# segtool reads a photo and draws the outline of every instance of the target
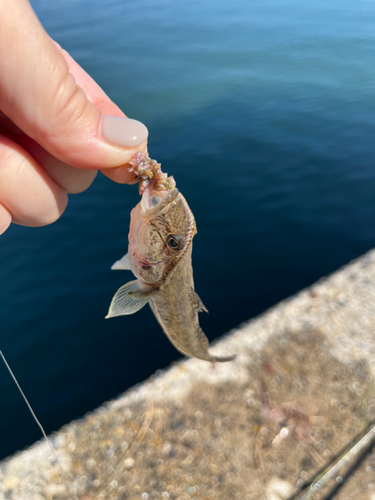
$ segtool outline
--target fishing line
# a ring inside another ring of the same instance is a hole
[[[27,406],[33,418],[39,427],[52,452],[59,467],[63,478],[74,496],[74,500],[79,500],[74,490],[72,485],[64,471],[61,464],[59,460],[56,452],[42,425],[36,416],[26,396],[20,386],[3,353],[0,349],[0,354],[2,359],[12,378],[15,383]]]
[[[375,445],[375,427],[372,420],[357,436],[344,446],[344,448],[325,466],[316,473],[313,478],[306,483],[301,489],[291,496],[288,500],[307,500],[311,497],[327,484],[331,479],[335,479],[339,474],[341,470],[353,460],[354,461],[346,473],[341,476],[342,483],[333,487],[325,496],[321,497],[322,500],[328,500],[332,499],[350,476],[352,474]]]

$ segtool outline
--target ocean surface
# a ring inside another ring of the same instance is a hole
[[[149,152],[173,176],[196,216],[198,228],[193,255],[196,290],[211,313],[200,317],[202,326],[211,341],[375,246],[375,3],[368,1],[245,0],[131,1],[117,0],[35,0],[31,3],[49,34],[76,59],[128,116],[142,121],[149,127]],[[120,186],[99,175],[92,187],[83,194],[71,196],[67,210],[57,223],[40,229],[12,226],[0,239],[0,345],[47,433],[82,415],[181,357],[165,337],[148,307],[133,316],[104,320],[113,293],[130,278],[130,274],[110,271],[111,264],[126,252],[130,209],[139,201],[137,186]],[[0,457],[4,457],[40,438],[40,434],[5,368],[0,363]]]

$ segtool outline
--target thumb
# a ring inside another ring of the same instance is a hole
[[[76,167],[102,169],[116,167],[126,164],[138,150],[146,150],[147,129],[142,123],[127,119],[119,109],[90,77],[65,53],[54,43],[44,30],[27,0],[15,0],[11,2],[0,1],[0,17],[1,21],[0,40],[0,110],[6,115],[25,133],[51,154],[63,162]],[[100,110],[107,116],[103,116]]]

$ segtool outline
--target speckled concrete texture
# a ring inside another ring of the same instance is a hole
[[[0,499],[59,500],[71,498],[141,500],[167,499],[190,500],[283,500],[294,493],[375,418],[375,250],[356,261],[228,334],[210,349],[216,354],[239,354],[234,362],[213,365],[199,360],[183,360],[79,420],[66,425],[51,438],[69,482],[65,481],[47,444],[42,442],[2,462],[0,466]],[[375,500],[375,454],[370,453],[337,494],[337,499]],[[322,499],[326,491],[319,491],[311,498]]]

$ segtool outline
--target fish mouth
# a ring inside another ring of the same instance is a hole
[[[154,267],[164,262],[164,260],[159,261],[154,263],[152,262],[150,262],[142,256],[141,258],[136,251],[134,253],[133,251],[133,256],[136,260],[140,267],[141,267],[146,270],[151,269],[149,268]]]
[[[174,202],[177,198],[179,194],[179,190],[175,188],[171,191],[154,191],[152,187],[148,187],[144,191],[141,202],[142,216],[146,218],[152,218],[165,212],[168,208],[170,204]]]
[[[132,256],[136,258],[138,264],[143,268],[149,268],[157,265],[157,263],[152,263],[148,261],[148,260],[144,258],[139,256],[137,252],[134,252]]]

